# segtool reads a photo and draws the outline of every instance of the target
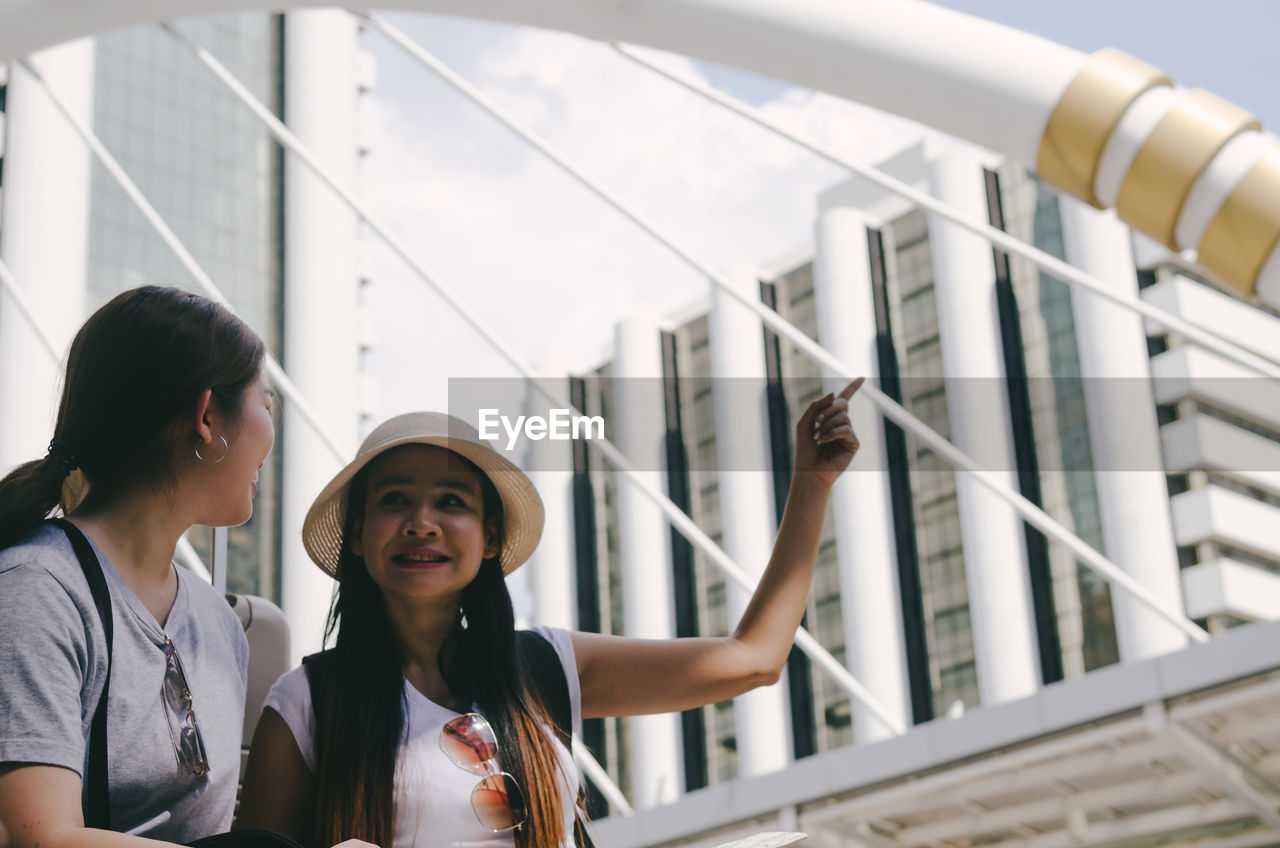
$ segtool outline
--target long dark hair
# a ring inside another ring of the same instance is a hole
[[[43,458],[20,465],[0,482],[0,549],[19,541],[56,508],[73,509],[80,487],[67,486],[70,473],[78,467],[92,499],[100,502],[127,488],[143,485],[171,488],[176,481],[175,458],[189,435],[175,426],[183,413],[193,408],[202,391],[210,388],[227,413],[238,414],[245,390],[260,374],[265,349],[262,340],[227,309],[210,300],[175,288],[147,286],[121,293],[94,313],[77,333],[70,350],[58,415],[49,453]]]
[[[386,611],[383,595],[371,577],[362,558],[354,554],[347,543],[363,517],[367,494],[367,465],[347,486],[347,509],[337,573],[338,587],[326,627],[325,642],[337,631],[335,647],[326,654],[320,703],[315,704],[317,769],[312,845],[325,846],[356,838],[380,845],[391,845],[393,829],[393,782],[404,718],[402,655]],[[496,732],[503,769],[515,777],[526,794],[529,818],[515,834],[516,848],[554,848],[565,841],[561,766],[553,743],[544,729],[555,725],[521,668],[516,649],[514,612],[498,556],[484,560],[476,577],[461,592],[461,616],[441,648],[439,668],[453,696],[464,704],[474,703]],[[488,477],[475,468],[483,489],[483,516],[487,527],[495,527],[501,539],[502,502]]]

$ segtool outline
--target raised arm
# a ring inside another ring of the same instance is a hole
[[[795,468],[784,513],[768,565],[734,633],[728,637],[643,640],[582,633],[572,635],[582,689],[582,710],[584,718],[679,711],[731,698],[756,687],[778,681],[805,610],[831,487],[859,448],[847,414],[848,402],[863,382],[859,378],[836,395],[827,395],[811,404],[796,424]]]

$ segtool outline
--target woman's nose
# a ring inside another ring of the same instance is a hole
[[[403,528],[406,534],[412,536],[437,536],[441,531],[435,511],[427,506],[411,511]]]

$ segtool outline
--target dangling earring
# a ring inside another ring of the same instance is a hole
[[[463,630],[468,629],[468,621],[465,612],[462,612],[460,616],[460,625]]]
[[[218,435],[217,438],[223,443],[223,450],[217,459],[211,459],[201,455],[200,449],[202,444],[198,441],[195,447],[195,454],[198,460],[210,464],[217,464],[224,460],[229,452],[229,445],[225,437]]]

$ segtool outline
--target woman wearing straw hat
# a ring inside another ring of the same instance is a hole
[[[575,823],[576,773],[563,730],[583,718],[679,711],[730,698],[777,680],[804,612],[831,486],[858,449],[846,409],[861,380],[810,405],[797,424],[795,474],[769,565],[733,636],[652,641],[546,629],[517,635],[504,577],[531,555],[542,532],[543,506],[530,480],[458,419],[437,413],[414,413],[391,419],[370,433],[356,457],[319,495],[303,524],[304,545],[315,562],[339,581],[326,635],[337,633],[335,646],[280,679],[269,696],[251,751],[236,827],[271,829],[316,846],[357,838],[388,848],[470,845],[566,848],[586,839]],[[571,721],[557,720],[556,686],[567,691]],[[555,648],[550,665],[536,661],[536,642]]]

